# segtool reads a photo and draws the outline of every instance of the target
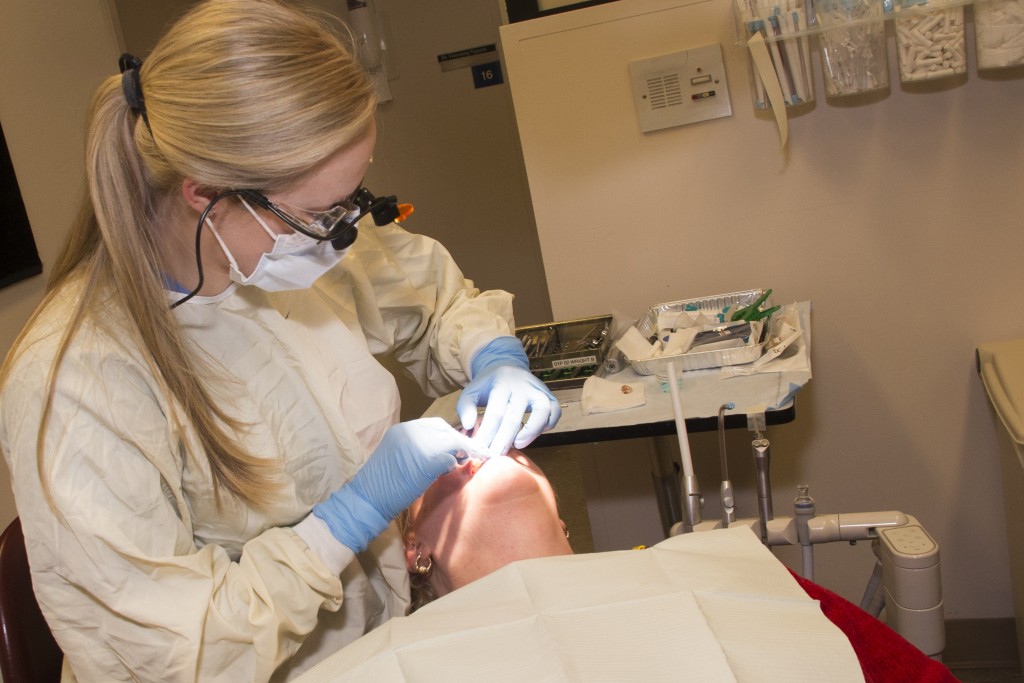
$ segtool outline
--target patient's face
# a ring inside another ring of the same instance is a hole
[[[555,496],[549,482],[537,466],[522,453],[511,451],[508,455],[484,461],[471,459],[437,480],[410,508],[411,529],[406,534],[406,552],[410,568],[418,552],[422,554],[421,565],[430,556],[434,564],[432,574],[438,595],[446,594],[515,560],[573,553],[557,511]]]

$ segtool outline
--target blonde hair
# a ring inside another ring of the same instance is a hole
[[[273,494],[275,466],[246,453],[235,436],[244,427],[217,406],[204,379],[212,374],[181,333],[166,296],[156,231],[172,210],[172,202],[186,177],[210,188],[253,188],[270,190],[293,181],[365,132],[377,106],[371,82],[327,15],[278,0],[208,0],[196,6],[171,27],[138,71],[149,124],[130,110],[118,74],[104,80],[91,102],[86,151],[87,197],[49,280],[47,294],[0,369],[0,385],[6,380],[27,331],[43,309],[69,284],[81,282],[83,290],[54,358],[37,443],[37,465],[47,493],[43,446],[61,364],[75,335],[87,320],[100,323],[102,312],[113,306],[133,325],[132,333],[153,373],[180,408],[180,419],[193,426],[203,453],[190,454],[208,459],[219,497],[221,487],[251,503],[267,502]]]

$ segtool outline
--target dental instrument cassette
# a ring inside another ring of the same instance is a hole
[[[648,309],[635,326],[645,339],[656,342],[667,328],[703,326],[686,352],[672,355],[661,355],[642,360],[629,359],[629,363],[637,374],[646,375],[666,374],[669,362],[673,362],[676,368],[683,371],[713,368],[750,363],[761,357],[769,338],[767,319],[754,322],[731,319],[735,314],[755,305],[762,315],[773,309],[768,298],[771,290],[756,289],[658,304]]]
[[[523,345],[530,362],[531,372],[540,379],[551,389],[566,389],[580,387],[586,379],[599,370],[609,350],[612,315],[604,315],[574,320],[518,327],[515,333]]]

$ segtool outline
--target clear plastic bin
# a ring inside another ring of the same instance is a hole
[[[926,12],[918,9],[905,9],[906,15],[901,17],[899,11],[894,22],[900,79],[904,84],[966,74],[964,7],[960,5]]]
[[[888,88],[889,80],[884,9],[881,0],[813,0],[818,25],[821,30],[820,40],[826,96],[841,96],[861,94]]]
[[[984,0],[973,4],[977,65],[977,69],[992,69],[1018,66],[1024,64],[1024,0]]]
[[[749,44],[749,40],[759,33],[764,40],[771,63],[771,72],[764,78],[777,78],[786,107],[800,106],[814,101],[815,96],[813,73],[811,63],[808,30],[813,27],[809,24],[809,12],[804,0],[783,0],[777,4],[759,3],[754,0],[734,0],[733,6],[738,40]],[[753,59],[748,53],[752,89],[755,109],[768,109],[770,105],[765,85]]]

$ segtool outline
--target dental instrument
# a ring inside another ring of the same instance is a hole
[[[768,523],[774,518],[772,504],[770,478],[769,473],[771,454],[769,441],[758,431],[752,445],[752,449],[755,466],[756,478],[756,485],[761,539],[763,543],[768,544]]]
[[[691,529],[702,523],[702,511],[703,499],[701,495],[699,483],[694,473],[692,459],[689,447],[688,437],[677,378],[681,378],[674,361],[669,361],[667,368],[668,377],[678,441],[680,450],[683,473],[682,495],[683,503],[686,513],[686,522]]]
[[[814,0],[816,16],[822,29],[820,37],[822,64],[827,96],[842,96],[862,93],[889,87],[885,27],[882,4],[868,0]]]
[[[722,479],[720,486],[720,500],[722,511],[722,527],[727,528],[735,519],[735,504],[733,488],[728,475],[728,466],[725,439],[725,421],[724,417],[725,411],[734,409],[736,405],[732,402],[727,402],[720,407],[718,415],[718,429],[721,473]]]
[[[764,39],[770,59],[770,67],[774,72],[786,106],[797,105],[813,100],[813,83],[810,64],[807,36],[801,34],[801,30],[809,25],[806,9],[799,0],[784,0],[776,5],[766,0],[747,0],[736,4],[741,30],[745,30],[748,40],[758,34]],[[766,96],[766,85],[757,69],[753,69],[752,73],[755,90],[755,109],[766,109],[770,105]]]
[[[813,580],[813,548],[810,538],[810,520],[814,517],[816,510],[815,501],[809,496],[809,486],[801,483],[798,487],[798,495],[793,503],[797,532],[797,538],[802,548],[802,575],[809,580]]]

